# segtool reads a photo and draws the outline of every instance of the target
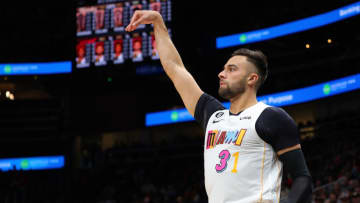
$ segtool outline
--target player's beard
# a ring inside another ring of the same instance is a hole
[[[245,92],[246,83],[246,79],[245,77],[242,79],[237,83],[231,86],[227,83],[226,83],[225,87],[222,87],[220,86],[218,91],[219,95],[220,96],[225,99],[230,100],[230,99],[235,97]]]

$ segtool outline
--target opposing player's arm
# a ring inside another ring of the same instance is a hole
[[[192,116],[194,116],[195,108],[198,101],[203,92],[198,85],[190,73],[186,69],[178,52],[171,40],[164,22],[161,16],[158,12],[154,11],[136,11],[134,15],[131,20],[130,24],[126,27],[126,31],[133,31],[138,25],[143,24],[154,24],[154,32],[156,41],[156,45],[160,58],[163,67],[166,73],[172,81],[176,89],[180,95],[185,105],[185,106]]]
[[[283,164],[284,169],[293,177],[293,184],[286,200],[281,202],[292,203],[303,202],[305,203],[310,201],[312,192],[312,181],[303,153],[301,149],[298,131],[296,124],[292,118],[283,110],[279,108],[271,107],[264,110],[255,124],[256,130],[261,138],[272,146]]]

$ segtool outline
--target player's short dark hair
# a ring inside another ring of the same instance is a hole
[[[259,50],[252,50],[245,48],[241,48],[236,50],[232,53],[231,57],[236,56],[246,56],[248,61],[254,64],[257,69],[257,71],[259,75],[259,80],[257,84],[256,83],[256,87],[257,91],[260,87],[265,81],[268,75],[268,63],[266,55],[261,51]]]

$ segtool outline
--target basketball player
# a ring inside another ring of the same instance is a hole
[[[210,203],[231,203],[279,202],[283,166],[290,173],[293,179],[292,187],[287,198],[284,202],[292,203],[299,202],[304,203],[310,201],[312,192],[311,185],[311,178],[301,148],[296,124],[290,116],[283,110],[257,101],[256,96],[257,91],[267,76],[267,60],[263,52],[246,49],[240,49],[234,52],[219,74],[219,95],[224,98],[230,100],[230,109],[225,109],[218,100],[202,91],[191,75],[185,68],[179,55],[168,34],[167,29],[160,14],[154,11],[136,11],[125,31],[133,31],[140,24],[153,24],[157,48],[163,68],[174,84],[188,110],[206,130],[205,135],[204,156],[205,186]]]

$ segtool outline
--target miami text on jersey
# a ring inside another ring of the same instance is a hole
[[[228,130],[230,131],[212,130],[208,131],[207,136],[206,149],[211,149],[220,144],[233,144],[239,146],[240,146],[243,138],[247,130],[248,129],[242,129],[240,130],[233,130],[235,131]]]

